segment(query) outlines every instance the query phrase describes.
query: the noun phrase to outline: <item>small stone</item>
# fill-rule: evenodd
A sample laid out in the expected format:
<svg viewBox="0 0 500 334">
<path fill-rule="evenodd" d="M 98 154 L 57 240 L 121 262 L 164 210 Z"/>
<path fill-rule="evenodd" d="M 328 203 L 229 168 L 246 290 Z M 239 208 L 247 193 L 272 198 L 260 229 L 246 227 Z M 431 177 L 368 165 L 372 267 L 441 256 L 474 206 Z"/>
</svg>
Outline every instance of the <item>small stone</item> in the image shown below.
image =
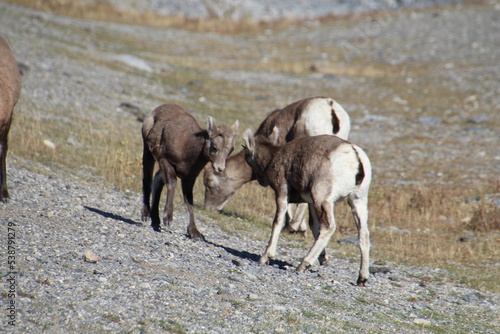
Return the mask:
<svg viewBox="0 0 500 334">
<path fill-rule="evenodd" d="M 147 62 L 142 59 L 132 55 L 126 54 L 121 54 L 112 57 L 112 60 L 118 61 L 136 69 L 144 71 L 149 73 L 153 72 L 153 70 Z"/>
<path fill-rule="evenodd" d="M 431 325 L 431 321 L 426 319 L 417 318 L 413 320 L 414 323 L 421 326 L 426 327 L 424 326 L 429 326 Z"/>
<path fill-rule="evenodd" d="M 67 143 L 72 146 L 76 148 L 83 148 L 83 145 L 74 138 L 70 136 L 70 137 L 67 138 Z"/>
<path fill-rule="evenodd" d="M 339 238 L 338 243 L 344 245 L 358 246 L 358 238 L 356 237 L 350 237 L 346 238 L 340 239 Z"/>
<path fill-rule="evenodd" d="M 359 242 L 358 237 L 346 237 L 348 238 L 339 239 L 338 242 L 339 244 L 351 246 L 359 247 Z M 370 238 L 370 245 L 373 246 L 372 240 Z"/>
<path fill-rule="evenodd" d="M 410 230 L 406 229 L 399 229 L 399 228 L 395 226 L 391 226 L 390 228 L 391 232 L 394 232 L 400 234 L 410 234 L 411 232 Z"/>
<path fill-rule="evenodd" d="M 259 298 L 259 296 L 257 294 L 251 293 L 249 294 L 248 294 L 247 298 L 250 300 L 258 300 Z"/>
<path fill-rule="evenodd" d="M 48 139 L 45 139 L 43 142 L 44 145 L 51 149 L 55 150 L 56 148 L 56 147 L 55 143 Z"/>
<path fill-rule="evenodd" d="M 472 242 L 477 241 L 477 237 L 473 237 L 463 236 L 465 237 L 460 237 L 459 240 L 461 242 Z"/>
<path fill-rule="evenodd" d="M 386 274 L 391 273 L 391 269 L 389 267 L 383 266 L 370 266 L 369 269 L 370 274 Z"/>
<path fill-rule="evenodd" d="M 231 263 L 237 266 L 241 266 L 243 265 L 241 261 L 234 259 L 230 262 L 233 262 Z"/>
<path fill-rule="evenodd" d="M 83 257 L 84 261 L 91 263 L 97 263 L 100 259 L 100 257 L 90 250 L 85 250 L 83 254 Z"/>
<path fill-rule="evenodd" d="M 442 119 L 438 117 L 418 117 L 418 121 L 423 124 L 428 125 L 437 125 L 441 123 L 442 121 Z"/>
<path fill-rule="evenodd" d="M 462 299 L 468 303 L 478 303 L 480 300 L 477 294 L 473 293 L 472 293 L 465 295 Z"/>
<path fill-rule="evenodd" d="M 467 123 L 476 124 L 486 123 L 489 121 L 489 117 L 487 114 L 483 113 L 479 113 L 479 114 L 474 115 L 468 119 L 467 118 Z"/>
<path fill-rule="evenodd" d="M 275 311 L 282 312 L 286 312 L 288 310 L 287 307 L 280 305 L 274 305 L 273 308 Z"/>
<path fill-rule="evenodd" d="M 138 107 L 130 103 L 126 102 L 121 102 L 118 108 L 119 111 L 125 111 L 129 112 L 133 114 L 139 114 L 141 113 L 141 109 Z"/>
<path fill-rule="evenodd" d="M 27 65 L 23 63 L 18 63 L 18 66 L 21 76 L 23 76 L 29 72 L 30 71 L 30 67 Z"/>
<path fill-rule="evenodd" d="M 151 289 L 151 284 L 146 282 L 139 284 L 139 288 L 144 289 Z"/>
</svg>

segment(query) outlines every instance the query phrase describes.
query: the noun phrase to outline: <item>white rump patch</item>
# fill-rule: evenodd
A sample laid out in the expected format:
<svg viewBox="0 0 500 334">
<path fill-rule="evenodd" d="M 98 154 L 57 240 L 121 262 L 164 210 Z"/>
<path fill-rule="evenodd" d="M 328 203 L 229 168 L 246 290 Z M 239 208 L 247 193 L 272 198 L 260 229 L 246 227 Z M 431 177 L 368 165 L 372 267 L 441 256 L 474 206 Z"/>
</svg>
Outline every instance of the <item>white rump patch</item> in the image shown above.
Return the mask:
<svg viewBox="0 0 500 334">
<path fill-rule="evenodd" d="M 359 168 L 359 161 L 356 153 L 350 144 L 343 144 L 331 153 L 329 159 L 333 162 L 331 166 L 335 184 L 334 188 L 336 195 L 342 198 L 349 194 L 355 186 L 356 178 Z"/>
<path fill-rule="evenodd" d="M 304 126 L 309 136 L 313 136 L 325 134 L 332 134 L 332 109 L 327 100 L 322 98 L 318 98 L 310 101 L 308 107 L 304 111 L 301 116 L 301 120 L 304 124 Z"/>
</svg>

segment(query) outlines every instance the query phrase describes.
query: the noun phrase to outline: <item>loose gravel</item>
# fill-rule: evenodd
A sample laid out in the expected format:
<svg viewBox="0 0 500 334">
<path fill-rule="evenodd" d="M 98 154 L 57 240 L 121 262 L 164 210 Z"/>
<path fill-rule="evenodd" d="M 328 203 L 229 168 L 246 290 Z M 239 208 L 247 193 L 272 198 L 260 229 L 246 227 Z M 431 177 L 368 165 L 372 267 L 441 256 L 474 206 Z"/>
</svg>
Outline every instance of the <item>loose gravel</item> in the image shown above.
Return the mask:
<svg viewBox="0 0 500 334">
<path fill-rule="evenodd" d="M 173 225 L 159 234 L 138 220 L 140 197 L 137 193 L 117 191 L 101 185 L 81 183 L 62 178 L 46 169 L 43 175 L 21 167 L 9 171 L 11 189 L 15 195 L 9 203 L 0 205 L 1 226 L 6 237 L 8 225 L 14 230 L 15 266 L 10 270 L 2 266 L 1 275 L 4 281 L 14 277 L 16 310 L 15 331 L 21 333 L 114 333 L 118 332 L 141 333 L 352 333 L 420 333 L 424 332 L 495 333 L 498 329 L 499 296 L 474 290 L 448 280 L 446 271 L 438 269 L 407 267 L 390 263 L 374 263 L 371 268 L 370 287 L 362 288 L 355 286 L 359 262 L 335 258 L 335 250 L 330 250 L 331 260 L 328 266 L 315 266 L 308 273 L 298 274 L 292 270 L 306 253 L 304 249 L 279 247 L 279 260 L 268 266 L 258 264 L 257 260 L 266 244 L 248 237 L 224 233 L 209 218 L 197 215 L 199 228 L 208 241 L 193 241 L 186 236 L 186 217 L 177 210 Z M 4 310 L 3 329 L 10 330 Z M 4 303 L 10 300 L 5 293 L 9 289 L 3 289 Z M 30 169 L 45 169 L 31 164 Z"/>
</svg>

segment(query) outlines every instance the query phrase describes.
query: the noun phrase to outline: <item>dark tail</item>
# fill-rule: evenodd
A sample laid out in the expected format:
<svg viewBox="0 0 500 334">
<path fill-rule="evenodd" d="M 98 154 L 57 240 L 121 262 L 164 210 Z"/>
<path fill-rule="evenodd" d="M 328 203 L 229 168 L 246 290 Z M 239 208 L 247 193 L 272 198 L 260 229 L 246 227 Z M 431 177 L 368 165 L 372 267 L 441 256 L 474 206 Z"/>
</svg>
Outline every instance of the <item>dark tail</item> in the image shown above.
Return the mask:
<svg viewBox="0 0 500 334">
<path fill-rule="evenodd" d="M 332 108 L 331 109 L 332 118 L 333 134 L 337 134 L 339 132 L 340 128 L 340 122 L 339 118 L 338 118 L 335 110 L 333 107 L 333 100 L 329 99 L 329 104 Z"/>
<path fill-rule="evenodd" d="M 360 185 L 363 181 L 365 177 L 365 172 L 364 167 L 360 159 L 358 151 L 357 151 L 353 145 L 351 145 L 356 154 L 358 161 L 358 171 L 355 178 L 356 182 L 356 185 Z"/>
</svg>

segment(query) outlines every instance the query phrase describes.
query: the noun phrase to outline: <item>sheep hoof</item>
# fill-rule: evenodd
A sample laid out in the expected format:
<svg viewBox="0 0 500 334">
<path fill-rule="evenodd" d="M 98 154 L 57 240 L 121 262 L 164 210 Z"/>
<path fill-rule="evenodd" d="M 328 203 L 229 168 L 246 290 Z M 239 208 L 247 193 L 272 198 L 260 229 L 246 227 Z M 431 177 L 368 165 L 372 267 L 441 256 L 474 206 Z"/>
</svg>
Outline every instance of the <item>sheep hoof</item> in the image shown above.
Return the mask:
<svg viewBox="0 0 500 334">
<path fill-rule="evenodd" d="M 328 261 L 328 257 L 324 256 L 325 257 L 320 256 L 319 260 L 318 258 L 320 265 L 326 265 L 324 266 L 328 265 L 329 259 Z"/>
<path fill-rule="evenodd" d="M 367 283 L 368 280 L 359 276 L 357 282 L 357 286 L 364 287 L 368 286 Z"/>
<path fill-rule="evenodd" d="M 188 232 L 187 233 L 189 238 L 194 239 L 198 239 L 202 241 L 205 241 L 205 239 L 203 235 L 196 229 L 192 229 L 194 230 L 188 230 Z"/>
<path fill-rule="evenodd" d="M 296 270 L 295 271 L 299 273 L 305 272 L 310 266 L 310 265 L 303 262 L 296 268 Z"/>
<path fill-rule="evenodd" d="M 144 205 L 142 209 L 142 213 L 141 216 L 143 222 L 147 221 L 150 216 L 150 213 L 148 207 Z"/>
</svg>

